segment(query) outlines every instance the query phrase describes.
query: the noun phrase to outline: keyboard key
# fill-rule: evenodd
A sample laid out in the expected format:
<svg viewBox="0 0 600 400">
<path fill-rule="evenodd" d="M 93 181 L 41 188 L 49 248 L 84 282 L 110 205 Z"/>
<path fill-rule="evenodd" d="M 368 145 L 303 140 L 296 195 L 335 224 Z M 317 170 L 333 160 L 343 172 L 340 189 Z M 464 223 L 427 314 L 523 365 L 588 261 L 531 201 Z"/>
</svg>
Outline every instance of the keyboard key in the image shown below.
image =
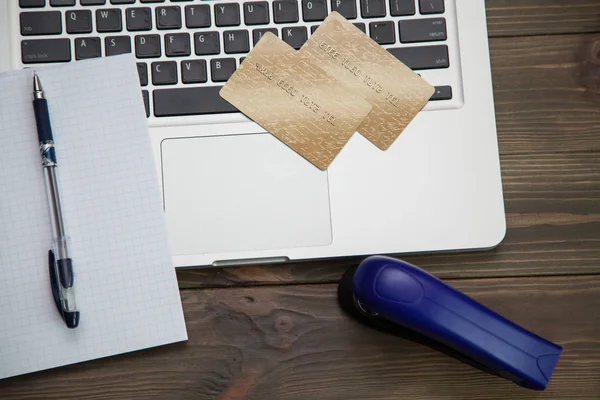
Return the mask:
<svg viewBox="0 0 600 400">
<path fill-rule="evenodd" d="M 307 22 L 318 21 L 323 21 L 327 15 L 327 11 L 326 0 L 302 0 L 303 20 Z"/>
<path fill-rule="evenodd" d="M 158 117 L 195 115 L 238 112 L 238 110 L 220 96 L 219 92 L 222 86 L 197 87 L 160 89 L 153 91 L 154 115 Z"/>
<path fill-rule="evenodd" d="M 45 5 L 45 0 L 19 0 L 19 6 L 22 8 L 29 8 L 44 7 Z"/>
<path fill-rule="evenodd" d="M 58 34 L 62 33 L 61 11 L 51 11 L 45 12 L 24 12 L 20 14 L 20 21 L 21 33 L 23 36 L 32 35 L 43 35 Z"/>
<path fill-rule="evenodd" d="M 129 36 L 106 36 L 105 39 L 105 54 L 108 56 L 123 54 L 127 53 L 131 53 L 131 41 Z"/>
<path fill-rule="evenodd" d="M 210 31 L 212 32 L 197 32 L 194 34 L 195 50 L 195 55 L 205 55 L 220 54 L 220 47 L 219 32 Z"/>
<path fill-rule="evenodd" d="M 298 4 L 297 0 L 275 0 L 273 3 L 273 7 L 274 21 L 277 23 L 284 23 L 297 22 L 299 21 L 298 8 Z"/>
<path fill-rule="evenodd" d="M 178 78 L 177 71 L 177 63 L 173 61 L 165 61 L 163 62 L 154 62 L 151 64 L 152 74 L 152 81 L 153 85 L 160 85 L 173 84 L 177 83 Z"/>
<path fill-rule="evenodd" d="M 217 26 L 235 26 L 240 25 L 240 13 L 239 4 L 235 3 L 223 3 L 221 4 L 215 4 L 214 10 L 215 12 L 215 21 Z"/>
<path fill-rule="evenodd" d="M 214 82 L 223 82 L 227 81 L 230 77 L 236 70 L 236 62 L 235 58 L 222 58 L 218 59 L 211 59 L 211 77 Z"/>
<path fill-rule="evenodd" d="M 356 2 L 353 0 L 347 1 L 349 0 L 331 0 L 331 10 L 339 13 L 347 19 L 353 19 L 357 18 Z"/>
<path fill-rule="evenodd" d="M 243 4 L 244 14 L 244 20 L 246 25 L 268 24 L 270 22 L 269 17 L 269 4 L 265 1 L 254 1 L 248 2 Z"/>
<path fill-rule="evenodd" d="M 270 32 L 277 36 L 278 36 L 278 32 L 277 28 L 264 28 L 262 29 L 254 29 L 253 32 L 253 43 L 255 46 L 262 36 L 267 32 Z"/>
<path fill-rule="evenodd" d="M 76 2 L 76 0 L 50 0 L 50 5 L 54 7 L 69 6 L 75 6 Z"/>
<path fill-rule="evenodd" d="M 452 87 L 450 86 L 435 86 L 435 91 L 430 100 L 431 101 L 449 100 L 452 99 Z"/>
<path fill-rule="evenodd" d="M 415 15 L 416 12 L 415 7 L 415 0 L 389 0 L 390 6 L 390 11 L 392 16 L 402 16 Z"/>
<path fill-rule="evenodd" d="M 138 74 L 141 86 L 147 86 L 148 84 L 148 77 L 147 64 L 143 62 L 138 62 L 137 65 Z"/>
<path fill-rule="evenodd" d="M 386 9 L 385 0 L 361 0 L 361 14 L 363 18 L 367 18 L 384 17 L 386 14 Z"/>
<path fill-rule="evenodd" d="M 224 49 L 225 53 L 229 54 L 238 53 L 246 53 L 250 51 L 249 40 L 249 36 L 248 31 L 244 30 L 231 30 L 229 31 L 224 31 L 223 34 Z"/>
<path fill-rule="evenodd" d="M 77 38 L 75 41 L 75 52 L 77 60 L 92 58 L 101 57 L 101 49 L 100 38 L 96 37 L 87 37 L 85 38 Z"/>
<path fill-rule="evenodd" d="M 25 40 L 21 42 L 22 61 L 24 64 L 37 63 L 66 62 L 71 61 L 71 47 L 69 39 L 44 39 L 40 40 Z"/>
<path fill-rule="evenodd" d="M 126 11 L 126 18 L 127 30 L 131 31 L 152 30 L 152 25 L 151 8 L 128 8 Z"/>
<path fill-rule="evenodd" d="M 319 25 L 313 25 L 315 26 L 311 26 L 311 34 L 312 34 L 318 29 Z"/>
<path fill-rule="evenodd" d="M 165 51 L 166 55 L 170 57 L 183 56 L 189 56 L 191 53 L 190 37 L 188 33 L 177 33 L 175 34 L 165 34 L 165 38 L 164 36 L 166 50 Z"/>
<path fill-rule="evenodd" d="M 66 20 L 66 29 L 68 33 L 90 33 L 92 30 L 92 20 L 91 11 L 87 10 L 68 11 L 65 16 Z"/>
<path fill-rule="evenodd" d="M 366 27 L 364 23 L 354 23 L 354 25 L 364 33 L 366 34 Z"/>
<path fill-rule="evenodd" d="M 106 2 L 106 0 L 80 0 L 80 3 L 82 6 L 87 5 L 104 5 Z"/>
<path fill-rule="evenodd" d="M 419 0 L 419 5 L 421 14 L 433 14 L 444 13 L 445 9 L 444 0 Z"/>
<path fill-rule="evenodd" d="M 448 46 L 444 45 L 438 45 L 436 46 L 413 47 L 395 48 L 390 48 L 388 51 L 410 68 L 414 70 L 447 68 L 449 67 Z"/>
<path fill-rule="evenodd" d="M 122 14 L 121 9 L 97 9 L 96 12 L 96 31 L 101 33 L 104 32 L 120 32 L 122 29 Z"/>
<path fill-rule="evenodd" d="M 195 83 L 203 83 L 207 82 L 207 68 L 205 60 L 188 60 L 181 62 L 181 69 L 182 81 L 184 84 Z"/>
<path fill-rule="evenodd" d="M 185 7 L 186 21 L 186 28 L 196 28 L 209 27 L 211 24 L 210 7 L 207 5 L 191 5 Z"/>
<path fill-rule="evenodd" d="M 181 8 L 178 6 L 169 6 L 165 7 L 156 7 L 156 25 L 157 29 L 179 29 L 182 27 L 181 20 Z"/>
<path fill-rule="evenodd" d="M 150 115 L 149 93 L 148 90 L 142 90 L 142 93 L 145 107 L 147 119 Z"/>
<path fill-rule="evenodd" d="M 301 27 L 287 27 L 282 29 L 283 40 L 291 46 L 299 50 L 306 41 L 308 37 L 307 30 L 305 27 L 299 26 Z"/>
<path fill-rule="evenodd" d="M 396 42 L 395 33 L 395 24 L 391 21 L 386 21 L 384 22 L 374 22 L 370 23 L 369 27 L 370 33 L 370 37 L 378 43 L 381 44 L 392 44 Z"/>
<path fill-rule="evenodd" d="M 135 36 L 136 57 L 140 58 L 145 58 L 160 57 L 161 55 L 160 36 L 156 34 L 150 35 L 139 35 Z"/>
<path fill-rule="evenodd" d="M 135 0 L 110 0 L 110 3 L 113 4 L 131 4 L 135 3 Z"/>
<path fill-rule="evenodd" d="M 400 21 L 397 23 L 399 24 L 400 40 L 403 43 L 425 42 L 434 41 L 442 41 L 447 39 L 446 28 L 446 22 L 445 18 L 433 18 L 429 19 L 416 19 Z"/>
<path fill-rule="evenodd" d="M 160 3 L 165 2 L 165 0 L 140 0 L 141 3 Z"/>
</svg>

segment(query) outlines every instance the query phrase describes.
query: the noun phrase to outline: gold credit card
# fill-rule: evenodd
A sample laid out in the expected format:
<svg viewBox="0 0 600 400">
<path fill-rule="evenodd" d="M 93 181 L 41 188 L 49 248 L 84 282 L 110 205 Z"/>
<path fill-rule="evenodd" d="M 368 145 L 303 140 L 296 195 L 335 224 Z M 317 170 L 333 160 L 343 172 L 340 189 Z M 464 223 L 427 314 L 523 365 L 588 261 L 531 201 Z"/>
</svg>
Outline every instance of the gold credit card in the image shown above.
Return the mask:
<svg viewBox="0 0 600 400">
<path fill-rule="evenodd" d="M 264 35 L 220 91 L 222 97 L 250 118 L 320 169 L 325 171 L 372 109 L 371 105 L 305 57 L 301 57 L 295 50 L 276 36 L 269 32 Z"/>
<path fill-rule="evenodd" d="M 316 64 L 360 96 L 368 100 L 372 106 L 372 111 L 358 128 L 360 133 L 382 150 L 388 149 L 410 122 L 428 101 L 434 92 L 434 87 L 427 82 L 348 21 L 337 12 L 332 12 L 303 46 L 299 51 L 301 55 Z"/>
</svg>

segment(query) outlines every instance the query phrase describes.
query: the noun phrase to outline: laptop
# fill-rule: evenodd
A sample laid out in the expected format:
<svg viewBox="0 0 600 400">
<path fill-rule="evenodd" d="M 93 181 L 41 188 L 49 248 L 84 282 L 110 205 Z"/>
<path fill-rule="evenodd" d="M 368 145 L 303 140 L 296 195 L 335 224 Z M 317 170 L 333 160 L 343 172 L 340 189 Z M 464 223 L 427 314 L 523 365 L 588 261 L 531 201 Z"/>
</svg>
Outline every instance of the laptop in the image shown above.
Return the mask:
<svg viewBox="0 0 600 400">
<path fill-rule="evenodd" d="M 484 2 L 477 0 L 252 0 L 204 1 L 160 0 L 12 0 L 0 2 L 0 71 L 130 53 L 135 54 L 162 193 L 174 264 L 178 267 L 238 265 L 378 254 L 399 254 L 491 249 L 502 241 L 506 230 Z M 298 49 L 332 10 L 340 13 L 437 88 L 431 100 L 389 149 L 382 152 L 360 135 L 355 133 L 327 171 L 319 170 L 218 96 L 219 90 L 265 31 L 273 32 Z"/>
</svg>

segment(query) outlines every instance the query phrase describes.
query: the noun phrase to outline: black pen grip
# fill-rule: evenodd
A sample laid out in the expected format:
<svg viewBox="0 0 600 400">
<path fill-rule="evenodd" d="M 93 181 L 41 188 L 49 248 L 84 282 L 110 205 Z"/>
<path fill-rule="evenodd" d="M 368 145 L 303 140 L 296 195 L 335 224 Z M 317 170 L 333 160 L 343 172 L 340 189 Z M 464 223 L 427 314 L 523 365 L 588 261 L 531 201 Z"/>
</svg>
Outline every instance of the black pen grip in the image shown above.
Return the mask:
<svg viewBox="0 0 600 400">
<path fill-rule="evenodd" d="M 51 127 L 49 114 L 47 100 L 45 99 L 33 99 L 33 105 L 35 116 L 38 134 L 39 142 L 44 142 L 53 141 L 53 136 Z"/>
<path fill-rule="evenodd" d="M 70 257 L 65 259 L 61 259 L 57 261 L 58 270 L 60 283 L 65 288 L 69 288 L 73 286 L 74 274 L 73 275 L 72 261 Z"/>
</svg>

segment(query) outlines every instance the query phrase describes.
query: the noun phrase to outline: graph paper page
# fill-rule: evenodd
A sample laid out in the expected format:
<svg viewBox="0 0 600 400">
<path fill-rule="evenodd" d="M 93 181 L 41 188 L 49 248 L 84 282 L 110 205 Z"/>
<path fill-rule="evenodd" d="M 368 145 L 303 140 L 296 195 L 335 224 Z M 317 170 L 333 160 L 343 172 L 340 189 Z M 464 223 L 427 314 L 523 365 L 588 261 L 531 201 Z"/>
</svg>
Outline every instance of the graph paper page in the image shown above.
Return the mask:
<svg viewBox="0 0 600 400">
<path fill-rule="evenodd" d="M 81 316 L 79 328 L 67 329 L 53 301 L 48 272 L 48 253 L 52 240 L 32 102 L 32 70 L 19 70 L 0 75 L 0 242 L 0 378 L 32 372 L 185 340 L 187 336 L 178 287 L 169 249 L 158 178 L 151 150 L 144 107 L 134 59 L 130 54 L 37 69 L 47 99 L 57 152 L 59 184 L 67 233 L 71 240 L 71 253 L 75 275 L 75 292 Z"/>
</svg>

